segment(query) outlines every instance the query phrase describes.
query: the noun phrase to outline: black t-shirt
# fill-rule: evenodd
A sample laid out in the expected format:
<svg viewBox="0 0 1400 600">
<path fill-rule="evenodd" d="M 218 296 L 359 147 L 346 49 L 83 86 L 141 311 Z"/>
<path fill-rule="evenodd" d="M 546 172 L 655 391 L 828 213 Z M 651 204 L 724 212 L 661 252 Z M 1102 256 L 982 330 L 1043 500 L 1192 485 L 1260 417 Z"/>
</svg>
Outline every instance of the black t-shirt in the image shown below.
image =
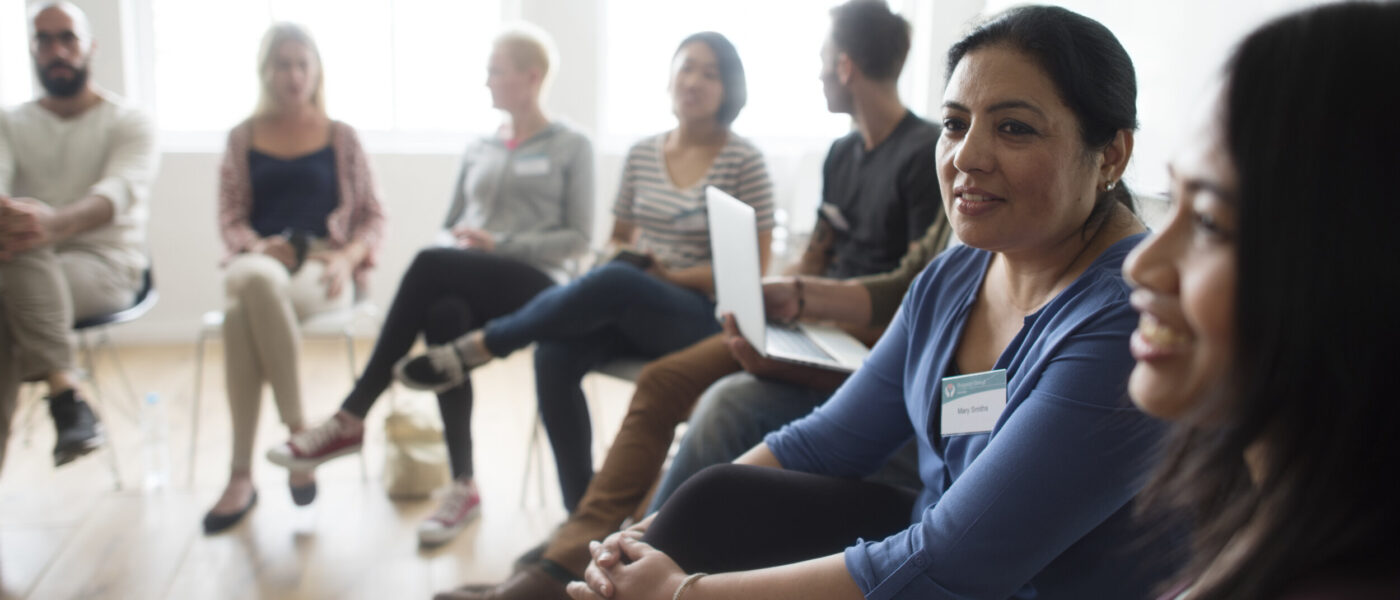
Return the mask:
<svg viewBox="0 0 1400 600">
<path fill-rule="evenodd" d="M 859 132 L 853 132 L 832 143 L 824 165 L 823 206 L 818 207 L 818 219 L 831 226 L 835 237 L 825 275 L 834 278 L 847 278 L 885 272 L 895 268 L 912 243 L 920 239 L 935 220 L 943 217 L 934 156 L 940 127 L 907 111 L 905 116 L 886 139 L 868 152 Z"/>
</svg>

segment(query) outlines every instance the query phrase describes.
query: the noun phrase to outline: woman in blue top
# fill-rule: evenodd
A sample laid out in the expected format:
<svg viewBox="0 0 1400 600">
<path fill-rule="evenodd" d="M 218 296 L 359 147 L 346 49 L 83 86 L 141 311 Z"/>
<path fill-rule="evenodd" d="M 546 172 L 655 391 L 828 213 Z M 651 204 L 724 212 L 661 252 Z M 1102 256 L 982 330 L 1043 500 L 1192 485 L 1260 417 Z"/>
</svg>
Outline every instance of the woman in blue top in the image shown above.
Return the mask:
<svg viewBox="0 0 1400 600">
<path fill-rule="evenodd" d="M 731 465 L 709 469 L 686 483 L 655 517 L 596 546 L 584 581 L 569 585 L 574 598 L 1044 598 L 1142 598 L 1174 566 L 1158 559 L 1173 544 L 1156 542 L 1134 517 L 1132 505 L 1162 428 L 1135 408 L 1124 393 L 1132 364 L 1127 342 L 1136 320 L 1119 270 L 1126 254 L 1145 234 L 1120 179 L 1133 149 L 1136 86 L 1132 65 L 1121 45 L 1103 25 L 1064 9 L 1032 6 L 1012 9 L 978 28 L 951 49 L 936 167 L 949 220 L 965 246 L 948 250 L 921 274 L 869 359 L 821 409 L 781 430 Z M 917 441 L 923 490 L 918 494 L 860 481 L 910 438 Z"/>
</svg>

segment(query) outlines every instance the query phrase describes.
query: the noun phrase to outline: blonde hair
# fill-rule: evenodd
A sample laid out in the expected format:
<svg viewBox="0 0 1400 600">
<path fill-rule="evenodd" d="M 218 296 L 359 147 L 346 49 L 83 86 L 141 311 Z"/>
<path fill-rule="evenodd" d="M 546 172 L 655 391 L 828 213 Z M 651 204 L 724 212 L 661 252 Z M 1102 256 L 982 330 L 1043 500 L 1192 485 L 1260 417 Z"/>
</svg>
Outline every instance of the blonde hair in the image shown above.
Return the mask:
<svg viewBox="0 0 1400 600">
<path fill-rule="evenodd" d="M 558 64 L 558 56 L 551 38 L 547 32 L 535 25 L 525 22 L 516 22 L 506 26 L 494 40 L 493 49 L 499 49 L 520 71 L 535 68 L 539 69 L 542 77 L 540 93 L 542 96 L 552 80 L 553 68 Z"/>
<path fill-rule="evenodd" d="M 259 98 L 253 116 L 261 116 L 271 112 L 274 107 L 271 90 L 271 69 L 275 51 L 285 42 L 295 42 L 303 45 L 308 49 L 316 63 L 314 89 L 310 102 L 322 115 L 326 114 L 324 83 L 324 70 L 317 45 L 306 28 L 298 24 L 282 21 L 271 26 L 264 35 L 261 42 L 258 57 L 258 73 L 260 84 Z"/>
</svg>

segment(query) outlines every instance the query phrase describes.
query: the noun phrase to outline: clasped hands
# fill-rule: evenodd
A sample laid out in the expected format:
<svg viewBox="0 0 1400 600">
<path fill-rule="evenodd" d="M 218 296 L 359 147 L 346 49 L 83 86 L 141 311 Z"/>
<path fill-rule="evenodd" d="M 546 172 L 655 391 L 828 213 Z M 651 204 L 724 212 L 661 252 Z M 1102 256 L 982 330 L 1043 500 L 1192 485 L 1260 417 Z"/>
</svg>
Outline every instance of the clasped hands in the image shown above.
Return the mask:
<svg viewBox="0 0 1400 600">
<path fill-rule="evenodd" d="M 40 247 L 52 244 L 55 240 L 53 224 L 55 212 L 51 207 L 43 202 L 33 198 L 0 195 L 0 260 L 8 260 L 20 253 Z"/>
<path fill-rule="evenodd" d="M 344 290 L 352 274 L 354 267 L 344 252 L 336 250 L 318 250 L 307 254 L 305 259 L 309 261 L 313 260 L 323 264 L 323 271 L 319 280 L 326 288 L 327 298 L 333 299 L 338 297 Z M 249 248 L 250 252 L 266 255 L 280 262 L 291 272 L 298 269 L 297 250 L 285 236 L 275 235 L 258 239 Z"/>
<path fill-rule="evenodd" d="M 631 528 L 614 533 L 601 542 L 590 542 L 591 561 L 585 571 L 583 581 L 570 583 L 566 589 L 573 600 L 639 600 L 646 599 L 669 600 L 687 574 L 668 556 L 641 540 L 652 519 L 648 517 Z"/>
</svg>

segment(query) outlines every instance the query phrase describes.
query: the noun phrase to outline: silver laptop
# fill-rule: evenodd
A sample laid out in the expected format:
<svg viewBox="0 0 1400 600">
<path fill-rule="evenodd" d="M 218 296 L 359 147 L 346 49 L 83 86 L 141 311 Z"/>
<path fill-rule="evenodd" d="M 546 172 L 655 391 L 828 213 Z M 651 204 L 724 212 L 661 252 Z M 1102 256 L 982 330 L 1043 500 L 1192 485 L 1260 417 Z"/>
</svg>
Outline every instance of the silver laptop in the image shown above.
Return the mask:
<svg viewBox="0 0 1400 600">
<path fill-rule="evenodd" d="M 743 337 L 765 357 L 846 372 L 857 370 L 870 350 L 858 340 L 836 327 L 801 323 L 790 325 L 767 322 L 764 310 L 755 212 L 752 207 L 710 185 L 706 190 L 706 196 L 717 304 L 717 316 L 732 312 Z"/>
</svg>

